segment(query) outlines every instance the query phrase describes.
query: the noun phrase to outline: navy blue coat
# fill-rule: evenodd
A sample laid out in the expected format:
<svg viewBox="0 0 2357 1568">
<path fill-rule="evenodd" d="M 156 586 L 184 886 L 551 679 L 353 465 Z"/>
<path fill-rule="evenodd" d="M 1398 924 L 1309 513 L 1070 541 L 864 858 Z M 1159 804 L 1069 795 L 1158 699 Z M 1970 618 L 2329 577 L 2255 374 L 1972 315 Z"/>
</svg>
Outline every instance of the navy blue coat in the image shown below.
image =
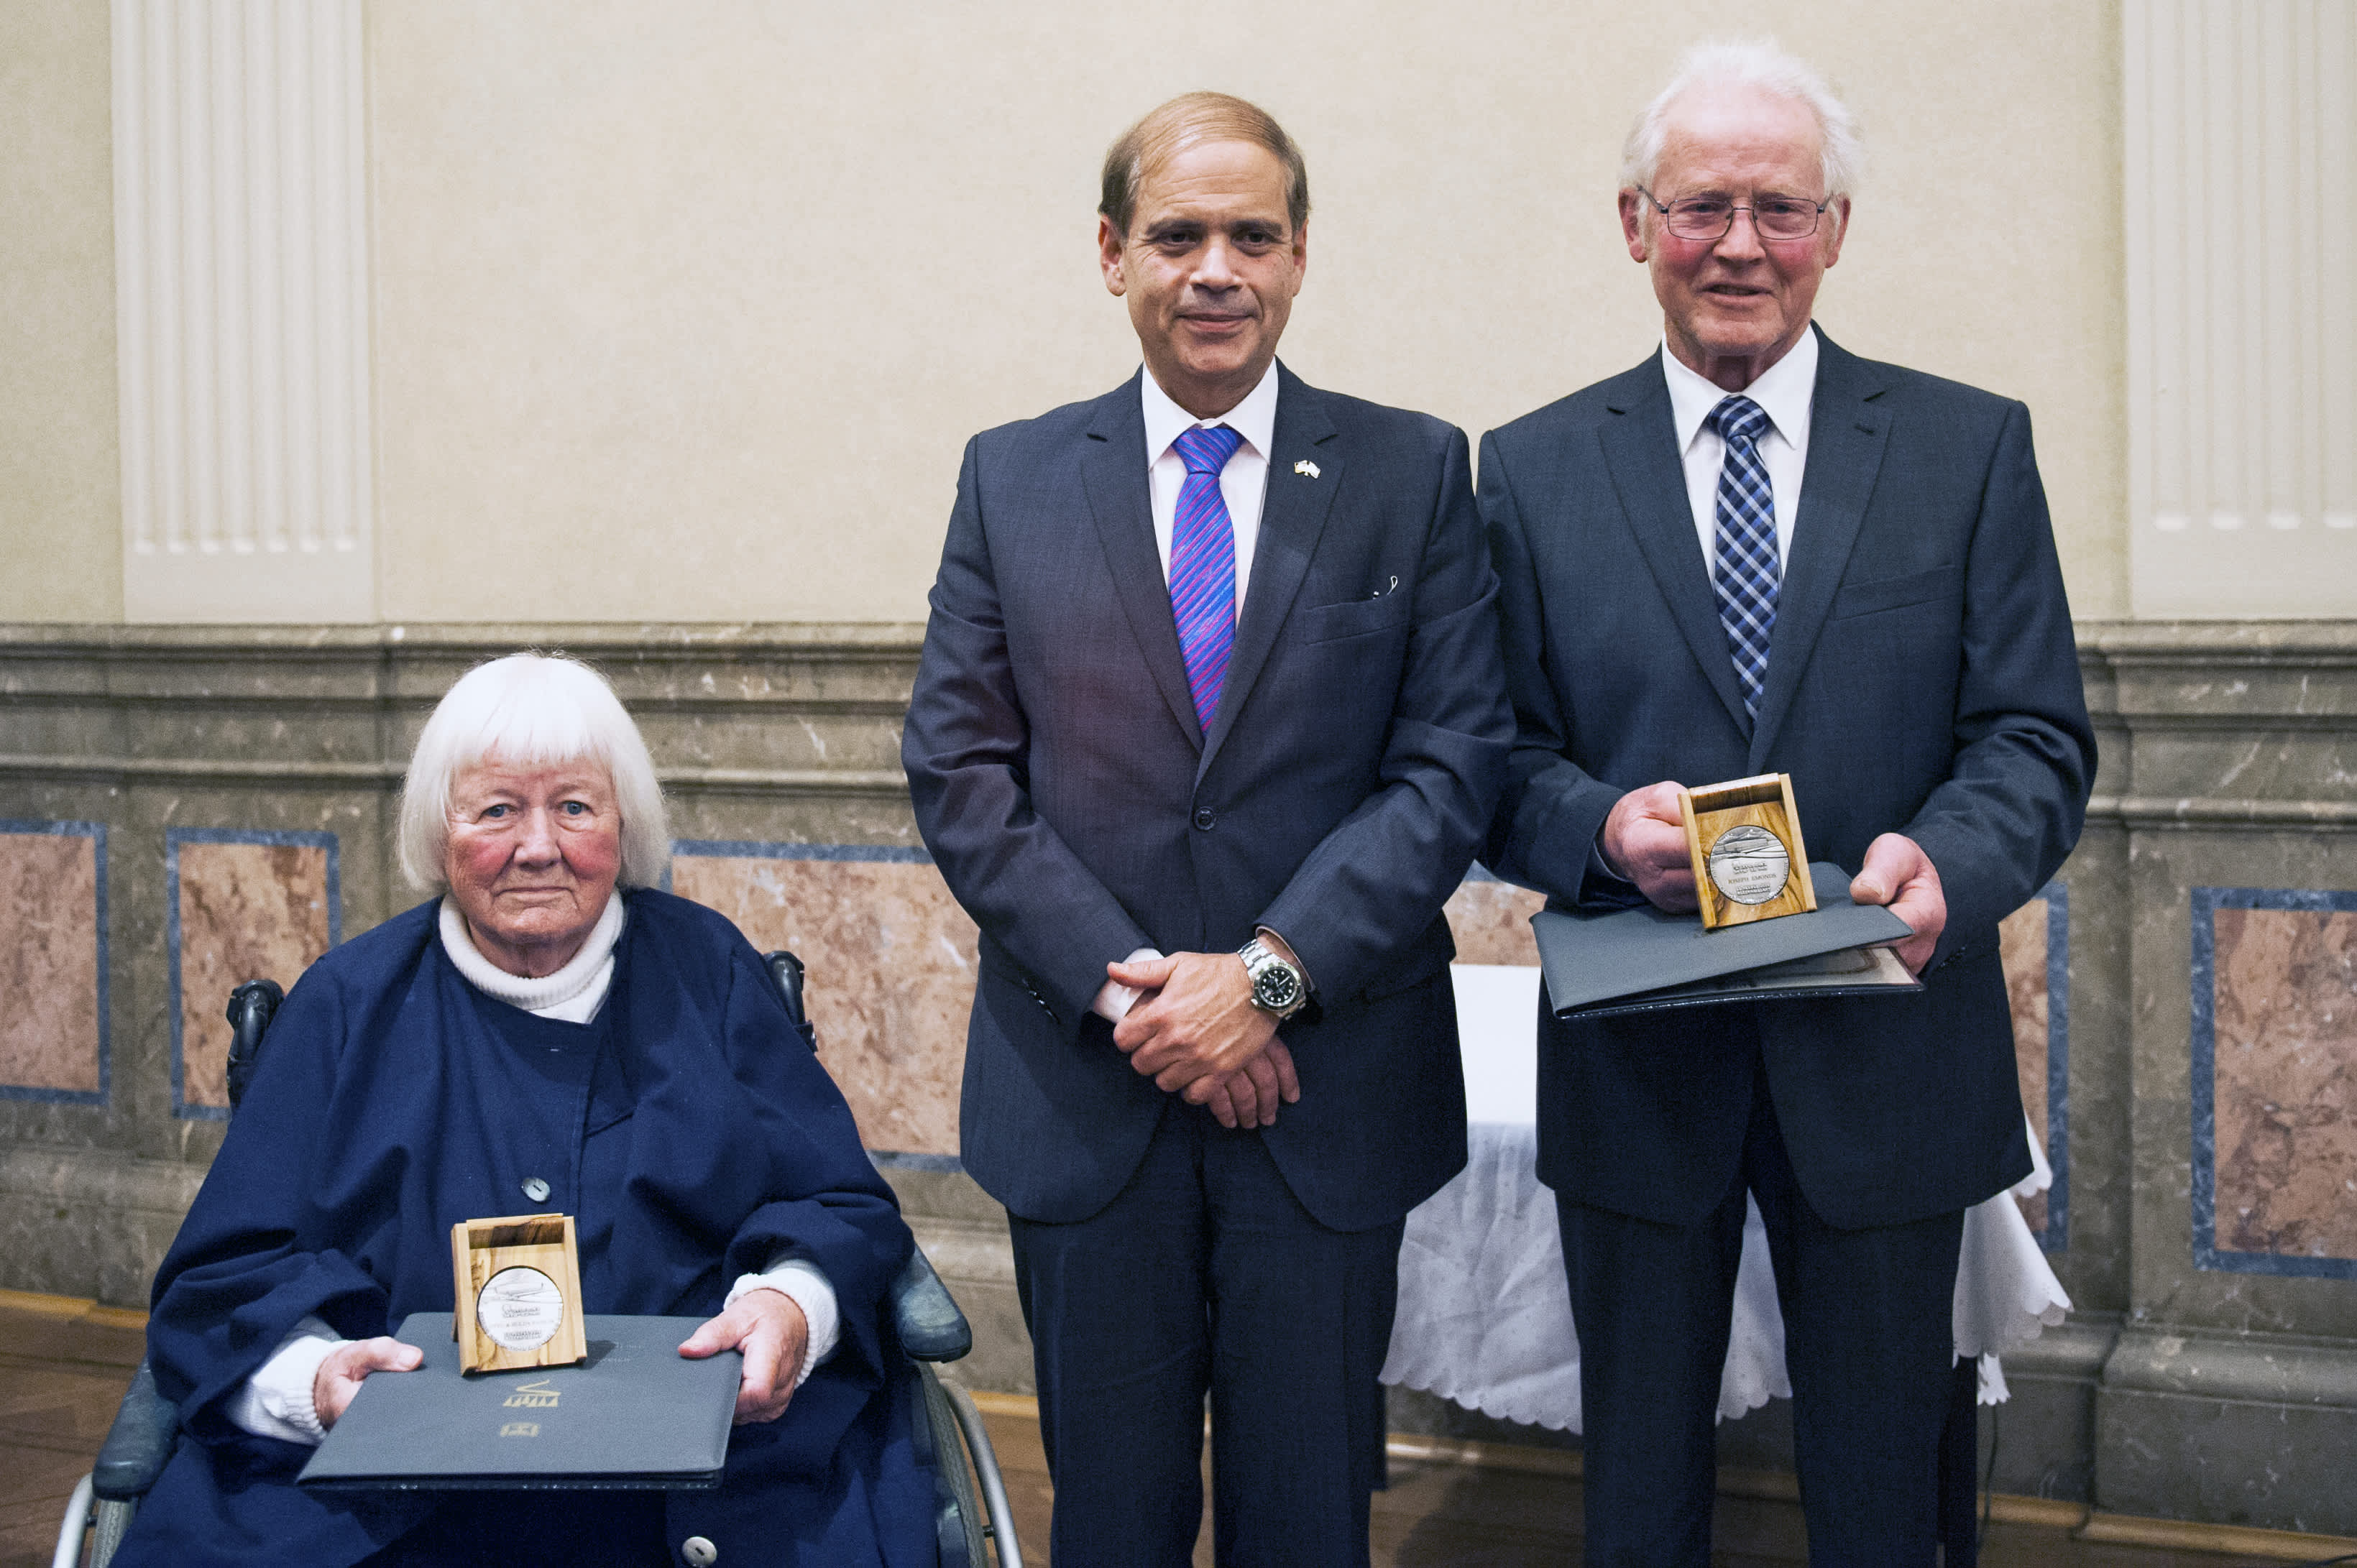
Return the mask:
<svg viewBox="0 0 2357 1568">
<path fill-rule="evenodd" d="M 729 1563 L 931 1563 L 931 1484 L 909 1446 L 907 1380 L 890 1374 L 879 1304 L 912 1242 L 833 1081 L 796 1035 L 757 955 L 723 916 L 670 894 L 632 891 L 608 1002 L 591 1026 L 552 1025 L 484 996 L 460 976 L 441 948 L 429 902 L 333 950 L 304 974 L 272 1026 L 259 1071 L 155 1283 L 148 1351 L 160 1390 L 181 1407 L 184 1435 L 119 1563 L 351 1564 L 422 1522 L 433 1502 L 414 1495 L 306 1494 L 291 1483 L 308 1449 L 244 1434 L 224 1415 L 224 1402 L 307 1314 L 353 1339 L 388 1333 L 410 1313 L 452 1309 L 449 1227 L 465 1219 L 524 1211 L 521 1174 L 550 1181 L 546 1211 L 576 1214 L 588 1312 L 708 1316 L 735 1278 L 784 1253 L 813 1261 L 838 1292 L 843 1337 L 776 1423 L 737 1428 L 719 1491 L 668 1493 L 668 1539 L 705 1535 Z M 578 1069 L 547 1068 L 522 1033 L 597 1030 Z"/>
<path fill-rule="evenodd" d="M 1110 1201 L 1137 1166 L 1168 1097 L 1132 1069 L 1090 1006 L 1111 962 L 1145 945 L 1168 952 L 1233 950 L 1265 923 L 1292 945 L 1317 986 L 1324 1017 L 1283 1026 L 1303 1092 L 1263 1135 L 1290 1189 L 1318 1221 L 1346 1231 L 1390 1223 L 1444 1183 L 1465 1161 L 1461 1076 L 1448 965 L 1454 950 L 1441 908 L 1478 850 L 1495 802 L 1512 733 L 1497 647 L 1495 586 L 1470 495 L 1466 437 L 1437 420 L 1308 388 L 1283 367 L 1258 543 L 1218 714 L 1208 735 L 1197 724 L 1153 531 L 1139 383 L 974 437 L 965 453 L 902 746 L 919 825 L 944 878 L 983 932 L 961 1110 L 964 1166 L 1017 1216 L 1053 1222 L 1083 1219 Z"/>
<path fill-rule="evenodd" d="M 1949 915 L 1920 995 L 1762 1004 L 1756 1008 L 1770 1094 L 1796 1176 L 1819 1215 L 1844 1228 L 1894 1224 L 1968 1208 L 2029 1171 L 1996 925 L 2053 875 L 2077 839 L 2096 763 L 2067 603 L 2023 404 L 1846 352 L 1823 336 L 1807 458 L 1757 725 L 1747 724 L 1688 500 L 1663 371 L 1657 357 L 1493 432 L 1483 442 L 1479 494 L 1497 563 L 1518 739 L 1488 865 L 1565 907 L 1583 902 L 1589 846 L 1621 793 L 1666 779 L 1692 785 L 1789 771 L 1809 855 L 1856 871 L 1878 833 L 1911 835 L 1941 873 Z M 1732 1182 L 1752 1101 L 1751 1054 L 1729 1038 L 1730 1012 L 1706 1008 L 1563 1024 L 1541 1008 L 1539 1175 L 1567 1198 L 1667 1224 L 1697 1221 Z"/>
</svg>

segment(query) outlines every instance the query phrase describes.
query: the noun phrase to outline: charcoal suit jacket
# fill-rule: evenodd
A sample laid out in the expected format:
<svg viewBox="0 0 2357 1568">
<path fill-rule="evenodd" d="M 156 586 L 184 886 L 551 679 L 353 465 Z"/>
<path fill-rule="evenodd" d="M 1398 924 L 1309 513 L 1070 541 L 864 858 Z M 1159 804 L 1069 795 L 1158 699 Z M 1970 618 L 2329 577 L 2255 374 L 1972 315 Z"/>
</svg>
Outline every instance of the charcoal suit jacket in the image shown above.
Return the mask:
<svg viewBox="0 0 2357 1568">
<path fill-rule="evenodd" d="M 1471 496 L 1466 436 L 1438 420 L 1312 389 L 1282 368 L 1259 541 L 1214 723 L 1198 725 L 1153 529 L 1139 383 L 974 437 L 965 451 L 902 746 L 918 824 L 950 888 L 982 929 L 961 1108 L 963 1164 L 986 1190 L 1025 1219 L 1077 1221 L 1104 1207 L 1133 1174 L 1171 1096 L 1134 1070 L 1090 1005 L 1114 961 L 1137 950 L 1232 951 L 1265 924 L 1290 943 L 1315 986 L 1317 1010 L 1283 1025 L 1303 1093 L 1263 1135 L 1284 1177 L 1313 1218 L 1340 1230 L 1389 1224 L 1444 1183 L 1466 1158 L 1462 1090 L 1442 906 L 1480 845 L 1501 788 L 1512 729 L 1498 650 L 1495 583 Z"/>
<path fill-rule="evenodd" d="M 1970 1207 L 2029 1171 L 1996 926 L 2051 876 L 2079 835 L 2095 764 L 2069 611 L 2023 404 L 1850 353 L 1823 337 L 1806 460 L 1757 723 L 1748 723 L 1692 514 L 1659 356 L 1491 433 L 1483 441 L 1479 494 L 1501 581 L 1501 613 L 1518 735 L 1488 864 L 1568 908 L 1610 897 L 1590 875 L 1589 847 L 1621 793 L 1665 779 L 1694 786 L 1789 771 L 1809 856 L 1856 872 L 1878 833 L 1901 832 L 1922 846 L 1942 876 L 1949 915 L 1919 994 L 1750 1004 L 1761 1045 L 1754 1057 L 1735 1010 L 1704 1008 L 1564 1024 L 1542 1007 L 1539 1082 L 1540 1176 L 1564 1197 L 1667 1224 L 1697 1221 L 1733 1180 L 1760 1063 L 1802 1191 L 1824 1219 L 1846 1229 L 1899 1223 Z"/>
</svg>

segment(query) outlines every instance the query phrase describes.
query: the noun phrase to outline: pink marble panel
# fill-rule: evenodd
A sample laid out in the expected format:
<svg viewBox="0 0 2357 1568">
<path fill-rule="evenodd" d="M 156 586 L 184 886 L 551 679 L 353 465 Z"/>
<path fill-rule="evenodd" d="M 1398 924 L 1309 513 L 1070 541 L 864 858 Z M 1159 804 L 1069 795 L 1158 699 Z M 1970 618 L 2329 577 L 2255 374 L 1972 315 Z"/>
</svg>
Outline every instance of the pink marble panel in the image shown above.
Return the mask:
<svg viewBox="0 0 2357 1568">
<path fill-rule="evenodd" d="M 2214 912 L 2215 1244 L 2224 1251 L 2357 1259 L 2357 913 L 2221 908 Z"/>
<path fill-rule="evenodd" d="M 1457 961 L 1469 964 L 1535 967 L 1539 961 L 1528 921 L 1545 904 L 1543 896 L 1501 881 L 1466 881 L 1447 901 L 1446 911 L 1457 946 Z"/>
<path fill-rule="evenodd" d="M 2042 1142 L 2049 1125 L 2048 1106 L 2050 1026 L 2048 985 L 2050 951 L 2049 904 L 2039 897 L 2009 915 L 2000 925 L 2001 961 L 2008 989 L 2021 1099 L 2033 1133 Z M 2046 1230 L 2048 1197 L 2043 1192 L 2020 1202 L 2032 1230 Z"/>
<path fill-rule="evenodd" d="M 97 847 L 91 837 L 17 832 L 0 833 L 0 1086 L 95 1094 L 102 1088 Z"/>
<path fill-rule="evenodd" d="M 231 1039 L 225 1011 L 231 991 L 247 980 L 270 979 L 288 989 L 329 946 L 329 853 L 324 845 L 183 842 L 178 846 L 179 946 L 181 1102 L 187 1106 L 228 1107 L 225 1072 Z"/>
<path fill-rule="evenodd" d="M 809 967 L 806 1000 L 823 1062 L 851 1104 L 867 1147 L 881 1151 L 955 1155 L 959 1149 L 957 1109 L 975 971 L 977 931 L 931 865 L 724 855 L 678 855 L 673 860 L 673 890 L 727 914 L 759 950 L 789 948 Z"/>
</svg>

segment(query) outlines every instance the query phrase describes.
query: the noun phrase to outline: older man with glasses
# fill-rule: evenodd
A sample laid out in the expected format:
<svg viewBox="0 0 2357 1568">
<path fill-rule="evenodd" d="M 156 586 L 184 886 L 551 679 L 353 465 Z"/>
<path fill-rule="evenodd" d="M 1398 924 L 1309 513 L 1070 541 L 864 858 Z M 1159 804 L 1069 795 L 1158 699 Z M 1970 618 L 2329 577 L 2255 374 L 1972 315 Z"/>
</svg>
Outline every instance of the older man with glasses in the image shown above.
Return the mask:
<svg viewBox="0 0 2357 1568">
<path fill-rule="evenodd" d="M 1581 1360 L 1588 1563 L 1660 1568 L 1708 1563 L 1717 1402 L 1748 1197 L 1763 1215 L 1784 1319 L 1801 1487 L 1813 1563 L 1897 1568 L 1935 1562 L 1939 1444 L 1953 1379 L 1951 1309 L 1963 1213 L 2029 1171 L 1996 925 L 2051 876 L 2078 837 L 2095 763 L 2063 585 L 2022 404 L 1843 351 L 1811 323 L 1820 283 L 1842 252 L 1858 153 L 1849 114 L 1810 68 L 1766 45 L 1698 48 L 1635 124 L 1618 197 L 1629 252 L 1647 266 L 1665 318 L 1660 354 L 1486 436 L 1479 488 L 1498 571 L 1518 739 L 1487 864 L 1565 908 L 1696 908 L 1677 788 L 1788 771 L 1811 850 L 1854 871 L 1853 898 L 1891 906 L 1915 933 L 1897 950 L 1923 989 L 1891 996 L 1732 1004 L 1566 1022 L 1541 1009 L 1538 1173 L 1555 1190 Z"/>
</svg>

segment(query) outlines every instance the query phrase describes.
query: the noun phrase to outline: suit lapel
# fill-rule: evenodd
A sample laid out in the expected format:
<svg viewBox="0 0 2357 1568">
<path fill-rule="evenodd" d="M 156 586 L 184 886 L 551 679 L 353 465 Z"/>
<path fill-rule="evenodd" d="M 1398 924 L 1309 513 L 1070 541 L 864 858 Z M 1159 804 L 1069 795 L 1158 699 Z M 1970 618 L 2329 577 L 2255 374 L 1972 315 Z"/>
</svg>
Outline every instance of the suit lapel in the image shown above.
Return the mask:
<svg viewBox="0 0 2357 1568">
<path fill-rule="evenodd" d="M 1199 749 L 1203 746 L 1174 620 L 1168 585 L 1156 542 L 1148 482 L 1141 394 L 1136 376 L 1123 387 L 1099 400 L 1080 456 L 1084 489 L 1118 597 L 1156 684 L 1184 733 Z"/>
<path fill-rule="evenodd" d="M 1620 378 L 1607 403 L 1617 417 L 1599 427 L 1599 437 L 1621 506 L 1677 627 L 1716 693 L 1738 727 L 1749 724 L 1691 510 L 1666 381 L 1657 355 Z"/>
<path fill-rule="evenodd" d="M 1768 668 L 1749 757 L 1754 772 L 1760 770 L 1800 684 L 1857 537 L 1886 447 L 1890 415 L 1873 404 L 1885 387 L 1868 364 L 1837 348 L 1820 331 L 1820 360 L 1812 404 L 1809 447 L 1787 566 L 1780 591 Z"/>
<path fill-rule="evenodd" d="M 1207 770 L 1245 704 L 1299 588 L 1343 477 L 1345 454 L 1331 441 L 1336 433 L 1319 395 L 1279 364 L 1278 400 L 1255 555 L 1216 714 L 1199 767 L 1198 779 Z M 1315 480 L 1295 471 L 1297 463 L 1311 459 L 1318 471 Z"/>
</svg>

